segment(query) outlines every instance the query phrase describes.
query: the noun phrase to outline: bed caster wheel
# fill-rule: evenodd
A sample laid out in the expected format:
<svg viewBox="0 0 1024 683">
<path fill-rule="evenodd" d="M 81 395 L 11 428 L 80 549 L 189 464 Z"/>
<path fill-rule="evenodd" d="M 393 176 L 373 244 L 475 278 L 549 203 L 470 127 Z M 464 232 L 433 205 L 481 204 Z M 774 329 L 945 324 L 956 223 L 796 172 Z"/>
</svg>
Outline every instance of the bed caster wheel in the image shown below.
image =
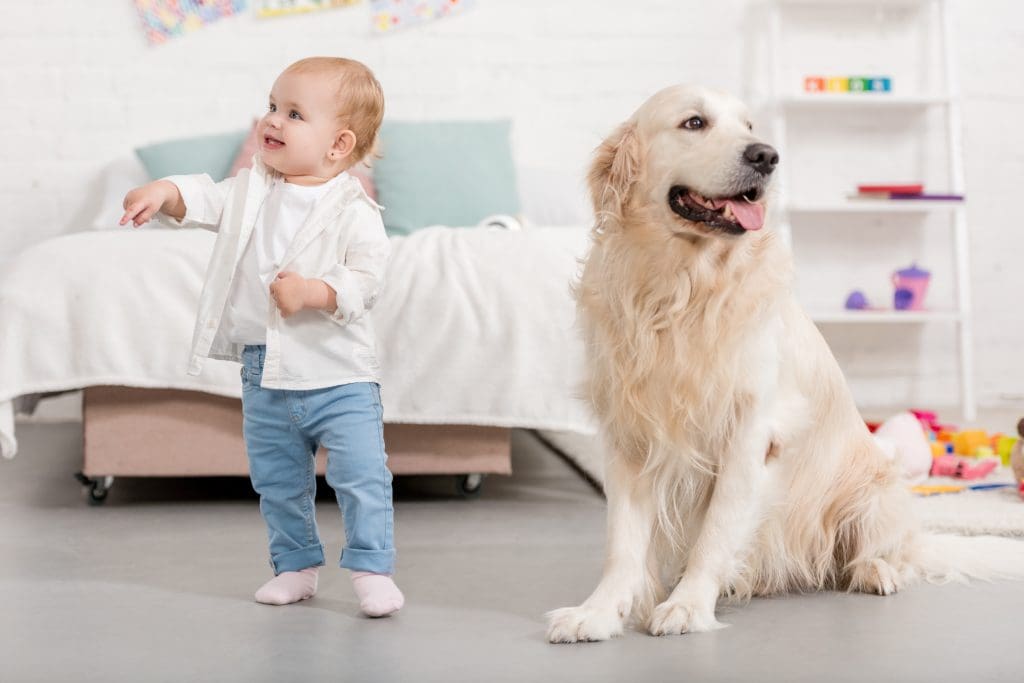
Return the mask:
<svg viewBox="0 0 1024 683">
<path fill-rule="evenodd" d="M 88 504 L 94 506 L 102 505 L 105 501 L 109 491 L 97 485 L 95 485 L 88 490 Z"/>
<path fill-rule="evenodd" d="M 89 505 L 94 506 L 102 505 L 105 501 L 108 495 L 110 486 L 113 484 L 114 476 L 107 476 L 96 479 L 92 479 L 88 477 L 81 472 L 77 472 L 74 477 L 86 488 L 87 500 Z"/>
<path fill-rule="evenodd" d="M 456 477 L 456 490 L 459 496 L 465 499 L 469 499 L 478 497 L 482 489 L 482 485 L 484 474 L 474 473 Z"/>
</svg>

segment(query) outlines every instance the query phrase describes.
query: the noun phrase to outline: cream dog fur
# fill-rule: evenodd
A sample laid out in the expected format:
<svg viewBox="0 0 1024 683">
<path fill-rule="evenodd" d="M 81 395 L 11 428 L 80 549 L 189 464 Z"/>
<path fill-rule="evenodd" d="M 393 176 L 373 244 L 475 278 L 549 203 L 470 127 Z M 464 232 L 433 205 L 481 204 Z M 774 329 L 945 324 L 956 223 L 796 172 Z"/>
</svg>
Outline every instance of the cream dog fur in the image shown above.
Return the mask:
<svg viewBox="0 0 1024 683">
<path fill-rule="evenodd" d="M 632 619 L 657 636 L 721 628 L 715 614 L 717 599 L 835 588 L 887 595 L 914 581 L 1024 576 L 1024 544 L 1007 539 L 942 537 L 921 533 L 908 507 L 909 494 L 894 463 L 877 447 L 861 418 L 830 349 L 793 296 L 791 253 L 772 229 L 770 180 L 779 155 L 755 137 L 744 105 L 730 96 L 703 88 L 676 86 L 655 94 L 598 148 L 588 180 L 597 217 L 592 246 L 576 292 L 587 352 L 588 396 L 601 423 L 607 446 L 605 473 L 608 513 L 606 562 L 600 584 L 581 605 L 549 613 L 550 642 L 598 641 L 619 634 Z"/>
</svg>

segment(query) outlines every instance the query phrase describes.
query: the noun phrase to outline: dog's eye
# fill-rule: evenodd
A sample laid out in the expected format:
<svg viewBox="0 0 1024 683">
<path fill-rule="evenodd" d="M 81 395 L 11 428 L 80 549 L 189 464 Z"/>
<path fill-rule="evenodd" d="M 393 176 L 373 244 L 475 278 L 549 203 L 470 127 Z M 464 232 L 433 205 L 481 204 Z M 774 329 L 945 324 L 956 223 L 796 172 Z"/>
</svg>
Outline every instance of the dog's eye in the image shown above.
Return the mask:
<svg viewBox="0 0 1024 683">
<path fill-rule="evenodd" d="M 746 124 L 749 131 L 751 132 L 753 131 L 753 127 L 752 123 L 748 122 Z"/>
<path fill-rule="evenodd" d="M 705 124 L 704 119 L 699 116 L 694 116 L 682 122 L 679 127 L 690 130 L 698 130 L 704 128 Z"/>
</svg>

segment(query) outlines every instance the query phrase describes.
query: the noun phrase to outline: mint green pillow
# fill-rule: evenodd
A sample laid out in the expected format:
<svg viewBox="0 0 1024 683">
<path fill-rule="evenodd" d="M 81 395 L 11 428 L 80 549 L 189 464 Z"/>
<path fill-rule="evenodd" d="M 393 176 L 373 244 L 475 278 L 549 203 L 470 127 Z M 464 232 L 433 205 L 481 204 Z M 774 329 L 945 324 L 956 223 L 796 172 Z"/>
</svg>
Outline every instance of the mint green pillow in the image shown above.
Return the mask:
<svg viewBox="0 0 1024 683">
<path fill-rule="evenodd" d="M 137 148 L 135 151 L 152 180 L 170 175 L 207 173 L 214 181 L 220 181 L 226 177 L 231 168 L 237 152 L 249 133 L 248 128 L 240 131 L 172 140 Z"/>
<path fill-rule="evenodd" d="M 380 135 L 382 157 L 373 163 L 373 176 L 380 204 L 385 207 L 382 217 L 389 234 L 408 234 L 427 225 L 472 226 L 491 214 L 516 214 L 519 210 L 518 192 L 510 144 L 510 122 L 506 120 L 489 121 L 440 121 L 418 122 L 388 121 L 383 124 Z"/>
</svg>

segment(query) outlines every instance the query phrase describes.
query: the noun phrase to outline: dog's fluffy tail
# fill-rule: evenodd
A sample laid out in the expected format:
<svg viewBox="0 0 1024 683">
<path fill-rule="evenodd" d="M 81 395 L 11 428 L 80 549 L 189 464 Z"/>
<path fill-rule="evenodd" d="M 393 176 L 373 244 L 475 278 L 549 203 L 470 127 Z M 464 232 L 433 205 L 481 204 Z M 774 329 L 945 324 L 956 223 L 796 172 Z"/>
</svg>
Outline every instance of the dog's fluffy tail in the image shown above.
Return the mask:
<svg viewBox="0 0 1024 683">
<path fill-rule="evenodd" d="M 914 553 L 909 563 L 921 579 L 932 583 L 965 582 L 970 579 L 991 580 L 1024 580 L 1024 541 L 1010 538 L 987 536 L 966 537 L 941 534 L 920 534 Z"/>
</svg>

